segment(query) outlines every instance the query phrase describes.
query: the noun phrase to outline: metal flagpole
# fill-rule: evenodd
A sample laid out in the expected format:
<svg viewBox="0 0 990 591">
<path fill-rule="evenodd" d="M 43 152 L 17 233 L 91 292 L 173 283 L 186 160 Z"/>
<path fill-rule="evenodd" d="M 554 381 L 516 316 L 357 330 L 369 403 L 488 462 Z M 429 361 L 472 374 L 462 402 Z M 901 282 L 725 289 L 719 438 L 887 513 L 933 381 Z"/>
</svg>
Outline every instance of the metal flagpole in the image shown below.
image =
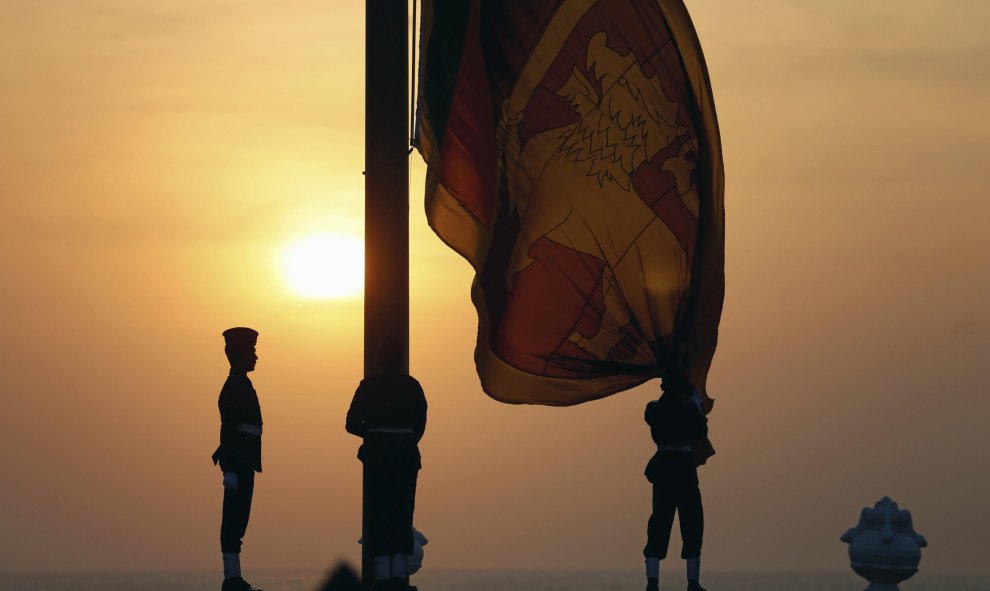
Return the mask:
<svg viewBox="0 0 990 591">
<path fill-rule="evenodd" d="M 364 376 L 369 377 L 398 369 L 400 373 L 408 373 L 409 304 L 408 257 L 409 184 L 408 152 L 408 15 L 407 0 L 366 0 L 365 139 L 365 241 Z M 375 541 L 369 539 L 368 483 L 366 477 L 363 485 L 362 526 L 364 537 L 362 552 L 362 580 L 367 587 L 374 581 L 373 556 L 369 553 Z M 385 343 L 401 348 L 400 368 L 383 368 L 381 352 Z"/>
</svg>

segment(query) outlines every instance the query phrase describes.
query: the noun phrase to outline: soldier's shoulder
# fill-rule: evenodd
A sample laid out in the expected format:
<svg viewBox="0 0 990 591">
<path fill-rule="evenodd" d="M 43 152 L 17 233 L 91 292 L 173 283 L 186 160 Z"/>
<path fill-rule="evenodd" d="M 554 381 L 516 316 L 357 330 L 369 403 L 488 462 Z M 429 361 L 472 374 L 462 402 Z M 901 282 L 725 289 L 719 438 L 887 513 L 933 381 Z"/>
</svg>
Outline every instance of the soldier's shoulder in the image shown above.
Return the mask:
<svg viewBox="0 0 990 591">
<path fill-rule="evenodd" d="M 234 375 L 232 374 L 227 377 L 221 390 L 221 396 L 225 394 L 233 394 L 247 390 L 253 389 L 252 381 L 245 375 Z"/>
<path fill-rule="evenodd" d="M 421 384 L 417 379 L 410 375 L 406 374 L 401 377 L 402 382 L 409 387 L 414 388 L 421 388 Z"/>
</svg>

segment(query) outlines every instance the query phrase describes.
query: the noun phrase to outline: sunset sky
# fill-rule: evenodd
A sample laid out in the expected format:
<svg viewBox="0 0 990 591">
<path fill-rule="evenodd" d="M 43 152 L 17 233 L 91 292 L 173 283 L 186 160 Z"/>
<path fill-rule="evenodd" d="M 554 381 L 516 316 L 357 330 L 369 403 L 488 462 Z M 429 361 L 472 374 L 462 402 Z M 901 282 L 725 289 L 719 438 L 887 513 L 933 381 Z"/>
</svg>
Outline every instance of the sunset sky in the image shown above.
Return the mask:
<svg viewBox="0 0 990 591">
<path fill-rule="evenodd" d="M 221 330 L 246 324 L 260 330 L 256 383 L 265 416 L 265 458 L 244 550 L 249 569 L 323 568 L 340 557 L 359 558 L 361 466 L 355 455 L 360 441 L 344 432 L 344 413 L 362 373 L 362 304 L 359 294 L 325 299 L 304 298 L 286 279 L 285 248 L 312 234 L 363 236 L 363 2 L 338 0 L 259 1 L 255 0 L 0 0 L 0 570 L 219 570 L 220 473 L 209 459 L 218 439 L 217 395 L 227 373 Z M 990 378 L 990 40 L 990 3 L 985 0 L 688 0 L 708 60 L 721 124 L 727 176 L 727 290 L 721 337 L 708 388 L 717 402 L 709 423 L 717 454 L 700 472 L 706 514 L 705 565 L 712 570 L 845 570 L 849 561 L 839 535 L 856 523 L 860 509 L 887 494 L 913 513 L 916 529 L 928 538 L 921 571 L 990 572 Z M 469 297 L 472 269 L 427 228 L 422 207 L 424 165 L 414 154 L 411 167 L 411 365 L 430 402 L 415 523 L 429 538 L 427 569 L 640 569 L 651 493 L 642 471 L 654 448 L 641 410 L 659 392 L 655 383 L 571 409 L 502 405 L 483 395 L 472 363 L 477 318 Z M 344 280 L 352 259 L 344 257 L 329 271 Z"/>
</svg>

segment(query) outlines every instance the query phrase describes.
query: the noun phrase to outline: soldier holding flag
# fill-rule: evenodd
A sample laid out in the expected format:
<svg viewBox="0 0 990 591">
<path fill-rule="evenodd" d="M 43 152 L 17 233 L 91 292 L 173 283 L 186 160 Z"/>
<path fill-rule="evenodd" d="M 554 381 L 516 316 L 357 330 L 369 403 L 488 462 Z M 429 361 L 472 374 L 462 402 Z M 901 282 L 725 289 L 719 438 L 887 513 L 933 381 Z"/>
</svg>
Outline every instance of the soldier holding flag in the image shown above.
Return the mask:
<svg viewBox="0 0 990 591">
<path fill-rule="evenodd" d="M 700 584 L 700 559 L 704 526 L 703 509 L 697 473 L 695 446 L 706 444 L 708 431 L 707 420 L 701 408 L 701 398 L 686 381 L 665 380 L 662 386 L 664 393 L 659 399 L 648 403 L 644 416 L 658 449 L 648 464 L 644 474 L 653 486 L 652 504 L 653 510 L 648 522 L 647 541 L 644 551 L 648 584 L 647 591 L 658 591 L 659 562 L 666 557 L 675 511 L 678 515 L 683 543 L 681 556 L 686 562 L 688 591 L 704 591 Z"/>
</svg>

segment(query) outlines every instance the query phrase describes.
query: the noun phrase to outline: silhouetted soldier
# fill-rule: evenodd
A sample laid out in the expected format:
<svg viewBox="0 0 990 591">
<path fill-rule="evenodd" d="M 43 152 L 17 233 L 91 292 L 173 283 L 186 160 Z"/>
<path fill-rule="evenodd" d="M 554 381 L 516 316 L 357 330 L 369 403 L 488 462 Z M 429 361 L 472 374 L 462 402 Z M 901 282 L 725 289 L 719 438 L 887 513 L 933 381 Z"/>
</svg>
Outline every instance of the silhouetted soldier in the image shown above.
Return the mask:
<svg viewBox="0 0 990 591">
<path fill-rule="evenodd" d="M 230 364 L 230 373 L 220 393 L 218 404 L 221 418 L 220 445 L 212 456 L 223 472 L 223 512 L 220 536 L 224 575 L 222 591 L 250 591 L 255 589 L 241 577 L 240 552 L 249 519 L 254 487 L 255 472 L 261 472 L 261 449 L 262 419 L 259 400 L 247 373 L 254 370 L 258 358 L 256 354 L 257 331 L 243 326 L 224 330 L 225 352 Z"/>
<path fill-rule="evenodd" d="M 363 462 L 364 482 L 364 545 L 374 558 L 374 590 L 402 590 L 408 588 L 409 558 L 413 551 L 413 520 L 417 474 L 421 466 L 418 444 L 425 430 L 427 405 L 424 393 L 417 380 L 399 371 L 401 350 L 389 345 L 381 354 L 386 373 L 363 379 L 356 391 L 346 417 L 346 430 L 364 439 L 357 456 Z"/>
<path fill-rule="evenodd" d="M 703 526 L 703 511 L 693 445 L 704 443 L 708 431 L 706 418 L 701 409 L 699 396 L 688 383 L 664 380 L 664 393 L 658 400 L 649 402 L 644 415 L 658 450 L 649 462 L 645 472 L 647 478 L 653 485 L 652 507 L 653 511 L 648 524 L 648 539 L 644 551 L 648 582 L 647 591 L 656 591 L 658 587 L 660 560 L 666 557 L 675 510 L 678 515 L 683 544 L 681 555 L 687 562 L 688 591 L 704 591 L 699 582 Z"/>
</svg>

